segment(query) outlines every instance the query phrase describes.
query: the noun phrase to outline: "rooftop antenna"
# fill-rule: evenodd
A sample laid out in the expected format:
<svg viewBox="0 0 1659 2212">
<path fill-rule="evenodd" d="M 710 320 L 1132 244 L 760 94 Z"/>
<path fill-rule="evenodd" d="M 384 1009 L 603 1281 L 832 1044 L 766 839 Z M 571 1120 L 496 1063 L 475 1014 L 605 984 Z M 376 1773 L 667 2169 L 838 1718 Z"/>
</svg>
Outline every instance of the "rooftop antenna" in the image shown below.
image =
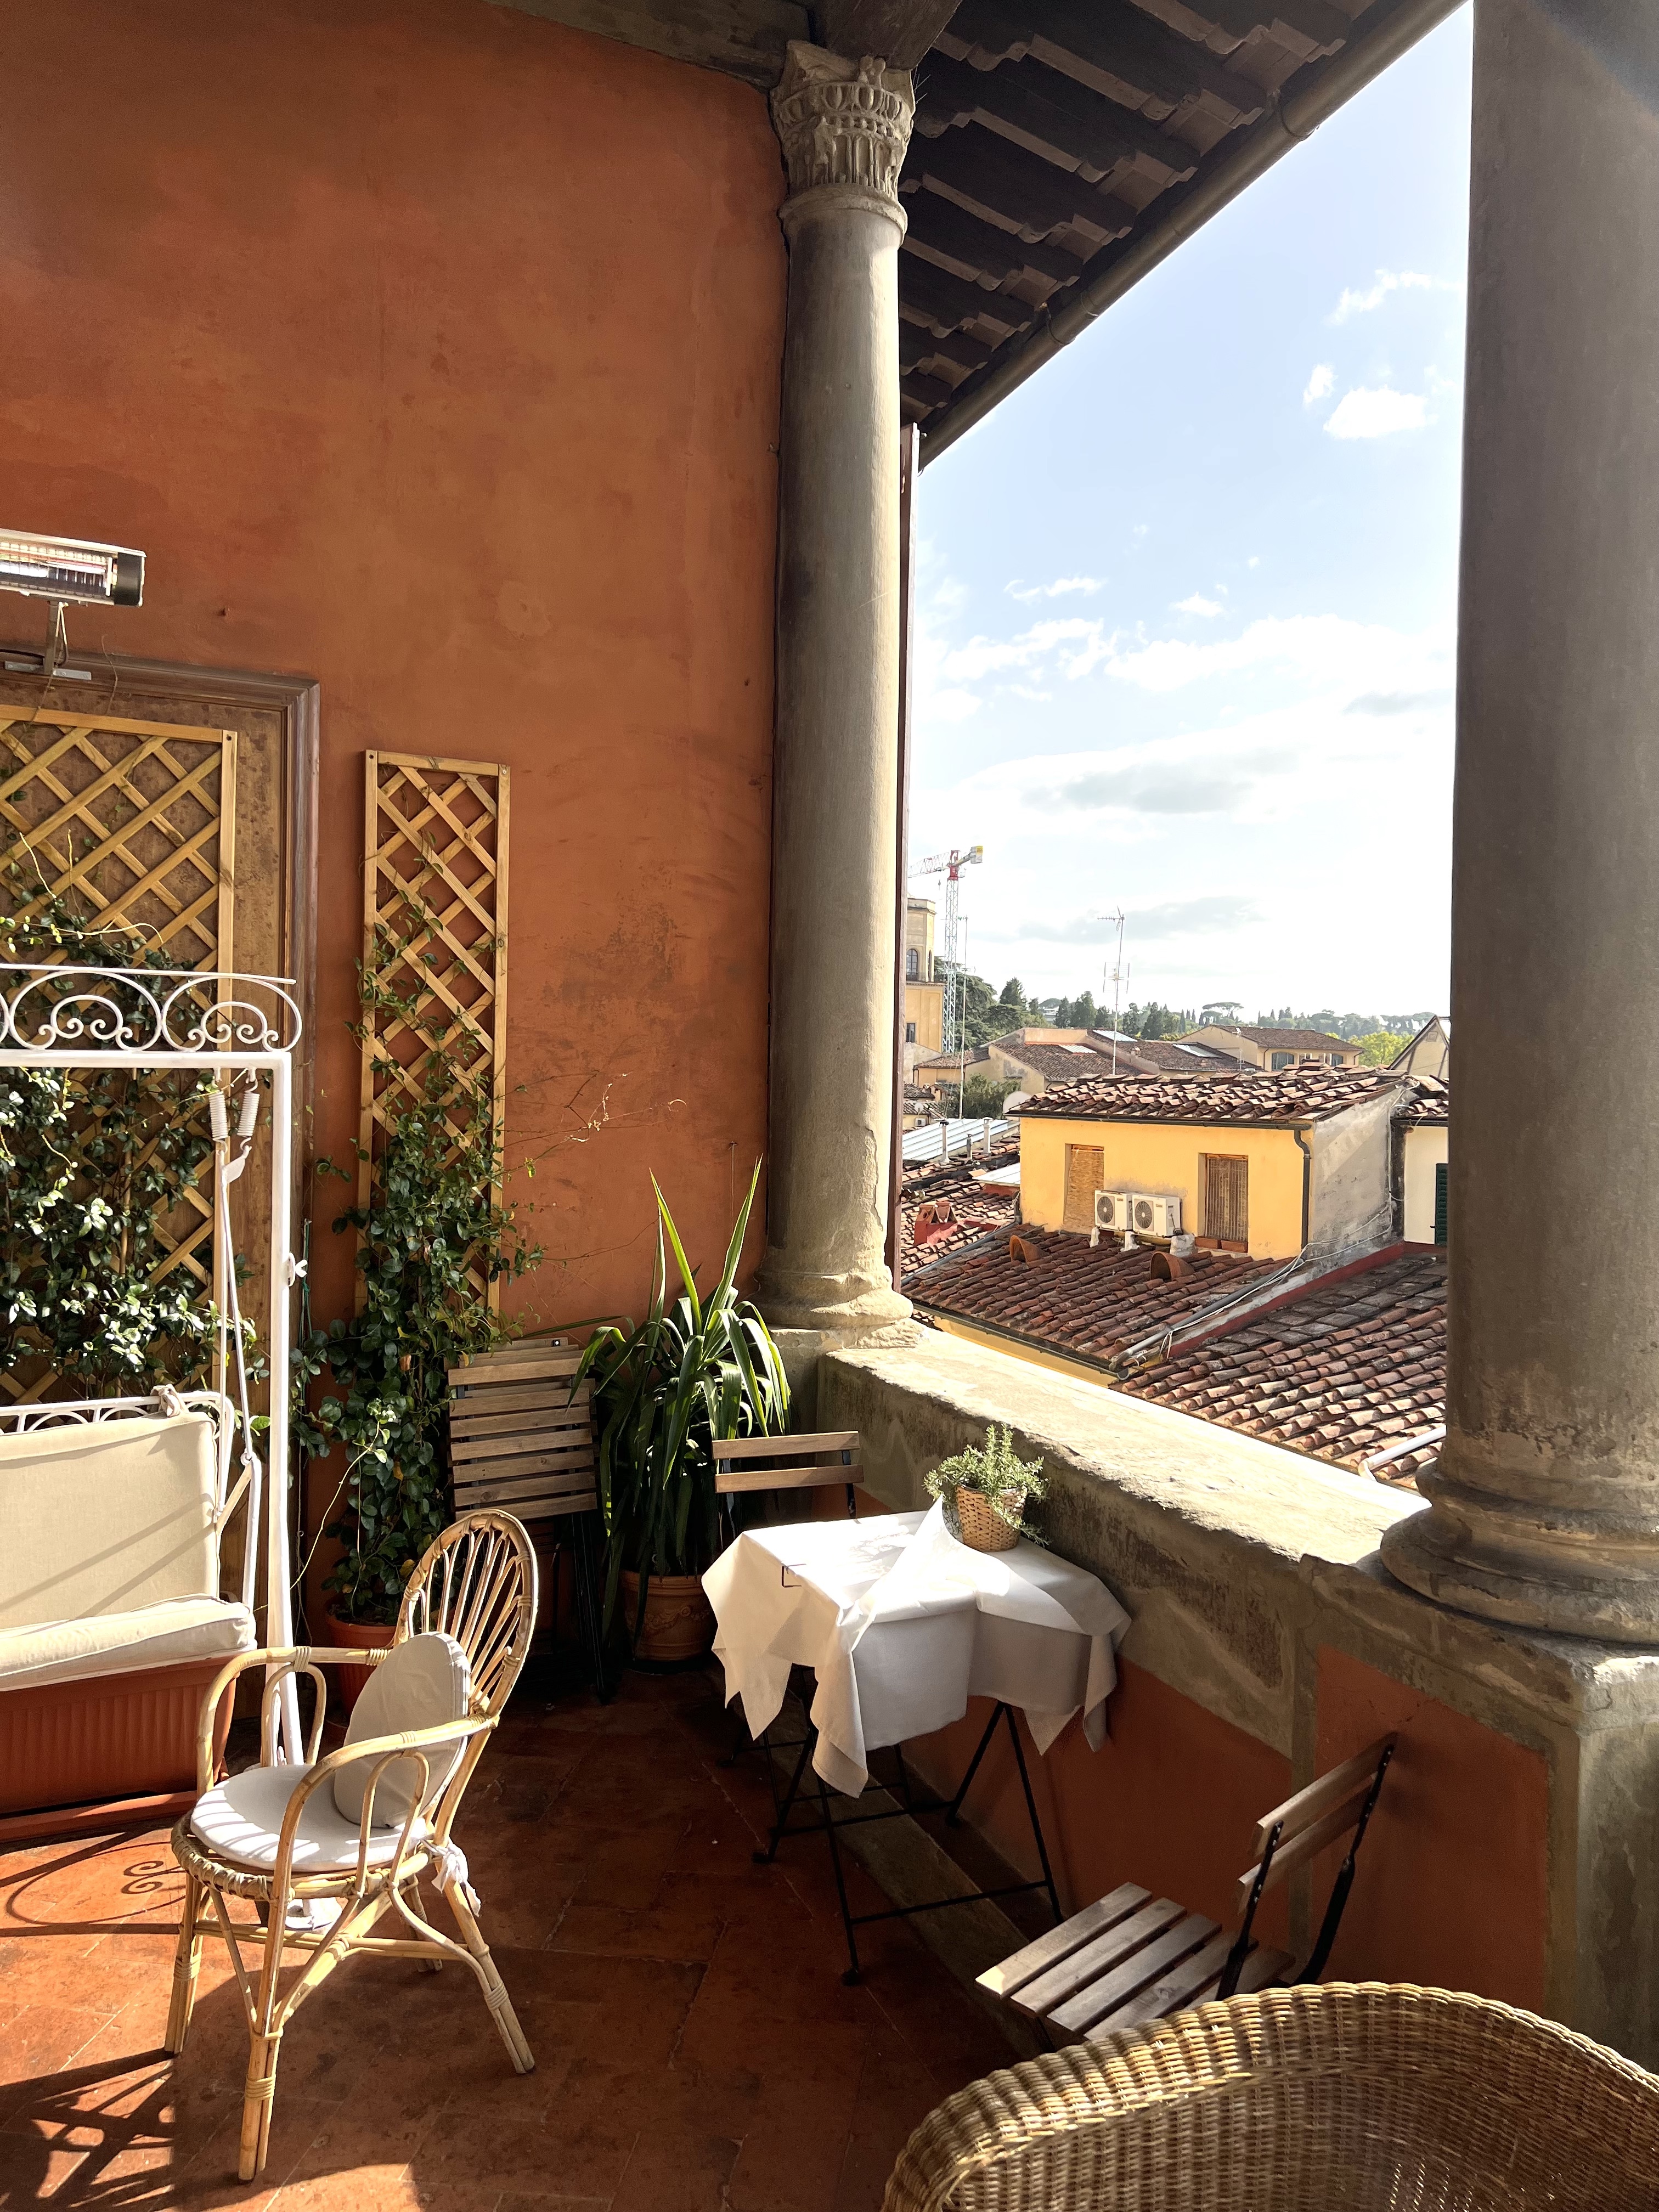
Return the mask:
<svg viewBox="0 0 1659 2212">
<path fill-rule="evenodd" d="M 1126 916 L 1120 905 L 1109 914 L 1098 915 L 1095 918 L 1115 926 L 1117 935 L 1117 946 L 1115 963 L 1103 980 L 1112 985 L 1114 1010 L 1111 1073 L 1115 1079 L 1117 1073 L 1118 1036 L 1121 1026 L 1121 991 L 1130 972 L 1124 963 L 1123 953 Z"/>
</svg>

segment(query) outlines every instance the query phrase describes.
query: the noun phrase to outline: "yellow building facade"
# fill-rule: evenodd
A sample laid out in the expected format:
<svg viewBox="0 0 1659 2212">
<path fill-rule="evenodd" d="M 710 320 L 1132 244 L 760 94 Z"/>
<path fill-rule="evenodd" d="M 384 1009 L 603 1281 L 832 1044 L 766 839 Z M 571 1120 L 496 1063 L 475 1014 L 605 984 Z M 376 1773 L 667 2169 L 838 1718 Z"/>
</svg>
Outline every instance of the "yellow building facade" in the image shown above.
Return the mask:
<svg viewBox="0 0 1659 2212">
<path fill-rule="evenodd" d="M 1331 1250 L 1377 1243 L 1396 1233 L 1390 1162 L 1390 1127 L 1398 1097 L 1390 1085 L 1336 1111 L 1276 1123 L 1055 1115 L 1019 1114 L 1022 1218 L 1037 1228 L 1086 1234 L 1093 1228 L 1095 1191 L 1121 1191 L 1180 1199 L 1182 1231 L 1249 1252 L 1252 1257 L 1290 1259 L 1313 1245 Z"/>
<path fill-rule="evenodd" d="M 902 1064 L 908 1078 L 919 1060 L 936 1055 L 942 1050 L 942 1015 L 943 982 L 937 974 L 933 946 L 935 908 L 933 901 L 909 896 L 906 912 L 903 1053 Z"/>
</svg>

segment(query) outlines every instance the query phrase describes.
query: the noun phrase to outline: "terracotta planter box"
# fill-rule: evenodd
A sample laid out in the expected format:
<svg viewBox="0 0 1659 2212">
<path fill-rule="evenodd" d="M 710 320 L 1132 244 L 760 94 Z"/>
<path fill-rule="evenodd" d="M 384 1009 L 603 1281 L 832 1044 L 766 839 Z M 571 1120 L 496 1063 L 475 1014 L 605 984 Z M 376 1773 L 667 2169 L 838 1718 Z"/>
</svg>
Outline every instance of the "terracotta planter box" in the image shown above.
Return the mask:
<svg viewBox="0 0 1659 2212">
<path fill-rule="evenodd" d="M 342 1620 L 330 1613 L 325 1613 L 328 1644 L 333 1646 L 368 1650 L 390 1649 L 395 1635 L 394 1624 L 367 1624 Z M 372 1663 L 357 1666 L 341 1662 L 335 1667 L 339 1694 L 339 1717 L 349 1716 L 374 1672 Z"/>
<path fill-rule="evenodd" d="M 644 1619 L 633 1650 L 635 1659 L 654 1664 L 687 1663 L 704 1656 L 713 1646 L 715 1619 L 698 1576 L 652 1576 L 648 1583 Z M 631 1638 L 639 1611 L 639 1576 L 626 1570 L 621 1575 L 621 1610 Z"/>
<path fill-rule="evenodd" d="M 196 1790 L 196 1743 L 203 1697 L 225 1661 L 215 1659 L 0 1692 L 0 1817 L 85 1805 L 118 1807 L 120 1801 L 193 1796 Z M 226 1697 L 216 1717 L 216 1753 L 222 1753 L 233 1702 Z"/>
</svg>

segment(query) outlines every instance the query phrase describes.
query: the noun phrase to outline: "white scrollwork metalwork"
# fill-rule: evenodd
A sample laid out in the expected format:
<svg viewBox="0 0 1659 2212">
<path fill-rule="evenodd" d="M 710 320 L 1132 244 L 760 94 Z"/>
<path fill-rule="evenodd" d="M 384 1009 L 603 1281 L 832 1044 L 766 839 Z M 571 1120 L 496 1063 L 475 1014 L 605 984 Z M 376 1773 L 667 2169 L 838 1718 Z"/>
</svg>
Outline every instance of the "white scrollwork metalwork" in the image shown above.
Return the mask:
<svg viewBox="0 0 1659 2212">
<path fill-rule="evenodd" d="M 291 979 L 198 970 L 0 963 L 0 1049 L 63 1055 L 71 1052 L 143 1055 L 173 1052 L 192 1054 L 246 1054 L 290 1052 L 300 1040 L 303 1023 Z"/>
</svg>

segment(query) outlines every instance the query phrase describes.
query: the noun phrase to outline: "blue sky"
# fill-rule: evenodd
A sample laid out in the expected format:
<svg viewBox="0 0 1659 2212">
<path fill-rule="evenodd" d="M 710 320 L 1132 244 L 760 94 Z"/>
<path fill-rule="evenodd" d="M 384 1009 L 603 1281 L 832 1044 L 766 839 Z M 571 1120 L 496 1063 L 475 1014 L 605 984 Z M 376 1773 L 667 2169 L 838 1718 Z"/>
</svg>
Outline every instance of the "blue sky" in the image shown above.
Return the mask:
<svg viewBox="0 0 1659 2212">
<path fill-rule="evenodd" d="M 1471 22 L 1463 9 L 1200 233 L 921 477 L 910 859 L 982 842 L 986 862 L 963 878 L 969 965 L 1040 993 L 1101 990 L 1112 932 L 1096 917 L 1121 905 L 1127 915 L 1128 998 L 1194 1006 L 1207 999 L 1382 1012 L 1444 1006 L 1449 963 L 1449 823 Z"/>
</svg>

